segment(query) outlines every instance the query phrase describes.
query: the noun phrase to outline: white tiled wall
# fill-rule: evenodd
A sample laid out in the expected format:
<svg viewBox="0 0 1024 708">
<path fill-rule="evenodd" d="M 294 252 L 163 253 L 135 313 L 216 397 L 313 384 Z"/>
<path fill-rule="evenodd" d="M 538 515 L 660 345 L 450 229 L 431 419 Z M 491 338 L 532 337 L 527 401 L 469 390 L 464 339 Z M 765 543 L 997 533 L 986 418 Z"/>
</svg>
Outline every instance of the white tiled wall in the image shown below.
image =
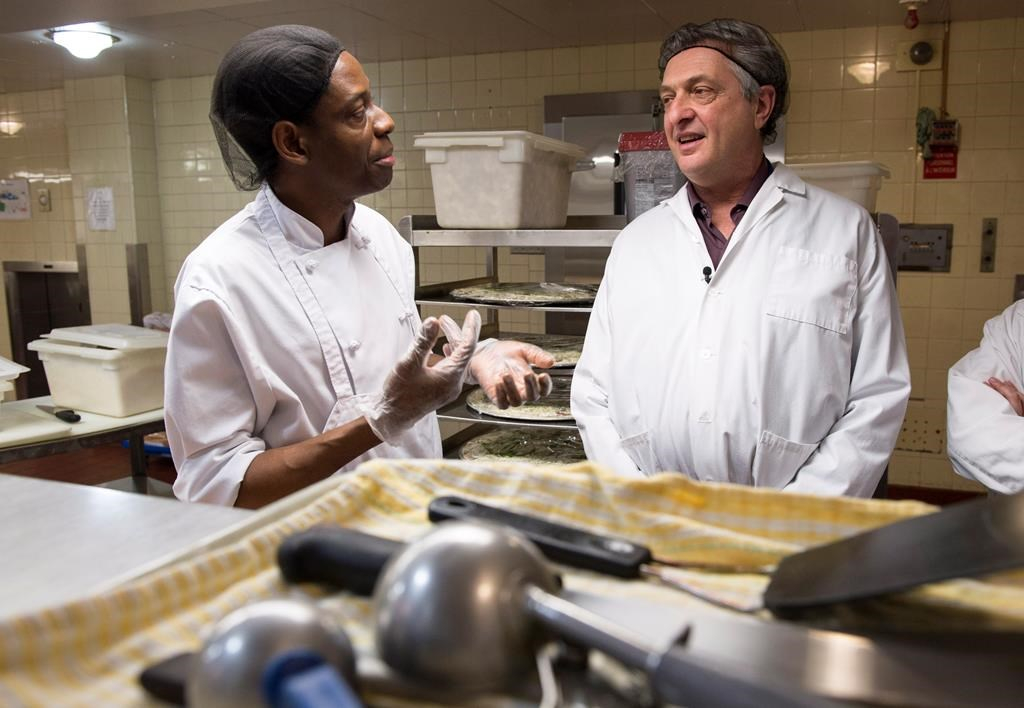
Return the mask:
<svg viewBox="0 0 1024 708">
<path fill-rule="evenodd" d="M 171 309 L 173 284 L 185 257 L 205 237 L 252 198 L 251 194 L 238 192 L 227 175 L 208 118 L 212 76 L 154 81 L 153 88 L 157 146 L 156 155 L 159 179 L 160 213 L 163 229 L 163 278 L 166 307 Z"/>
<path fill-rule="evenodd" d="M 947 107 L 963 126 L 958 179 L 924 182 L 914 151 L 917 106 L 939 107 L 941 92 L 940 72 L 896 72 L 898 42 L 943 34 L 939 26 L 869 28 L 779 34 L 792 68 L 792 94 L 786 137 L 788 161 L 876 160 L 893 172 L 879 194 L 878 207 L 905 222 L 953 223 L 955 231 L 950 274 L 899 273 L 899 291 L 910 351 L 914 390 L 907 430 L 891 466 L 892 482 L 949 487 L 965 486 L 939 451 L 944 440 L 945 369 L 978 342 L 983 322 L 1011 303 L 1013 274 L 1024 271 L 1024 18 L 952 24 Z M 69 152 L 55 155 L 50 141 L 20 142 L 15 155 L 0 137 L 0 174 L 48 169 L 74 174 L 75 193 L 98 180 L 117 181 L 129 168 L 137 173 L 130 202 L 139 241 L 152 244 L 158 228 L 163 253 L 150 252 L 156 302 L 171 307 L 170 289 L 184 256 L 206 235 L 252 197 L 237 192 L 226 177 L 207 117 L 212 76 L 152 81 L 158 213 L 152 212 L 151 167 L 143 153 L 148 127 L 144 119 L 146 87 L 120 77 L 69 83 L 63 92 L 1 96 L 0 101 L 32 105 L 40 125 L 66 123 Z M 405 214 L 434 212 L 429 173 L 419 152 L 410 148 L 413 135 L 424 131 L 462 129 L 541 129 L 543 95 L 657 87 L 657 42 L 488 54 L 365 64 L 379 104 L 393 114 L 398 162 L 391 188 L 363 200 L 396 222 Z M 21 252 L 9 238 L 0 239 L 0 255 L 60 251 L 73 258 L 73 236 L 55 213 L 11 232 L 0 223 L 0 233 L 15 235 Z M 89 235 L 91 276 L 99 259 L 106 271 L 92 287 L 106 313 L 123 314 L 127 308 L 122 267 L 113 248 L 126 242 Z M 424 283 L 474 276 L 483 272 L 483 249 L 423 249 L 421 260 Z M 502 280 L 539 280 L 543 275 L 543 256 L 500 253 Z M 981 218 L 1000 219 L 996 273 L 978 272 Z M 502 312 L 504 329 L 539 329 L 542 317 Z M 111 114 L 115 94 L 128 103 L 128 119 Z M 132 134 L 130 149 L 113 133 Z M 69 103 L 68 118 L 58 106 L 62 98 Z"/>
<path fill-rule="evenodd" d="M 0 120 L 21 123 L 22 127 L 11 135 L 0 133 L 0 179 L 28 179 L 33 198 L 31 219 L 19 221 L 0 221 L 0 261 L 75 261 L 75 233 L 63 90 L 56 89 L 44 91 L 0 94 Z M 11 349 L 5 292 L 0 288 L 0 355 L 10 358 Z M 50 212 L 41 211 L 35 199 L 39 189 L 49 189 L 52 207 Z"/>
<path fill-rule="evenodd" d="M 125 245 L 136 242 L 136 209 L 132 170 L 131 131 L 128 119 L 126 79 L 123 75 L 90 79 L 66 80 L 64 86 L 69 154 L 75 219 L 76 241 L 85 245 L 93 323 L 130 321 L 127 268 Z M 87 221 L 86 200 L 89 188 L 110 187 L 113 191 L 115 227 L 112 231 L 91 229 Z"/>
<path fill-rule="evenodd" d="M 151 81 L 129 77 L 125 80 L 127 117 L 129 132 L 129 154 L 132 178 L 134 222 L 135 234 L 133 242 L 146 245 L 151 295 L 150 311 L 166 311 L 170 306 L 165 286 L 164 259 L 157 164 L 154 106 Z"/>
</svg>

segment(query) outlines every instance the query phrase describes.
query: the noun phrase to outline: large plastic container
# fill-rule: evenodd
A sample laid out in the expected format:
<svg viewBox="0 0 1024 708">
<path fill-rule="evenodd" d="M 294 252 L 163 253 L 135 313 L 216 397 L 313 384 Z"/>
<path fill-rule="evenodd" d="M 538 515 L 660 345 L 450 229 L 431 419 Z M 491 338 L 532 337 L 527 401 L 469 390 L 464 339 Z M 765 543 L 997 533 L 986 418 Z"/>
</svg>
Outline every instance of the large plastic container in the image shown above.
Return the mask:
<svg viewBox="0 0 1024 708">
<path fill-rule="evenodd" d="M 15 380 L 23 373 L 30 371 L 30 369 L 4 357 L 0 357 L 0 402 L 4 399 L 6 392 L 15 390 Z M 0 406 L 0 413 L 2 413 L 2 406 Z"/>
<path fill-rule="evenodd" d="M 890 172 L 883 164 L 867 161 L 851 161 L 845 162 L 786 164 L 804 181 L 835 193 L 852 200 L 863 206 L 868 211 L 874 213 L 877 195 L 883 178 L 889 178 Z"/>
<path fill-rule="evenodd" d="M 425 149 L 425 161 L 430 167 L 437 221 L 443 228 L 486 229 L 559 228 L 566 222 L 571 174 L 584 155 L 583 149 L 575 145 L 524 131 L 428 132 L 414 137 L 414 147 Z"/>
<path fill-rule="evenodd" d="M 619 161 L 619 171 L 623 184 L 626 217 L 627 223 L 659 203 L 673 196 L 685 184 L 685 178 L 679 170 L 670 151 L 664 131 L 648 131 L 624 132 L 620 134 L 618 145 Z"/>
<path fill-rule="evenodd" d="M 167 333 L 130 325 L 106 324 L 54 329 L 42 339 L 31 341 L 27 348 L 37 352 L 42 362 L 55 405 L 115 417 L 124 417 L 163 407 L 163 374 L 168 337 Z"/>
</svg>

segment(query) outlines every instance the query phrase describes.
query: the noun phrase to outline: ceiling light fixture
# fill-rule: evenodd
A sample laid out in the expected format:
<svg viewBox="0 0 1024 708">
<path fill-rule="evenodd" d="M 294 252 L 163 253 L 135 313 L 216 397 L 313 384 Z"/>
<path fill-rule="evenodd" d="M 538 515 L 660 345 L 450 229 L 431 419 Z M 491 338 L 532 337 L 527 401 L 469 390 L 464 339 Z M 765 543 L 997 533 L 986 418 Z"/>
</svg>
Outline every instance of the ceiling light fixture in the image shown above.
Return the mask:
<svg viewBox="0 0 1024 708">
<path fill-rule="evenodd" d="M 24 123 L 16 118 L 5 117 L 0 119 L 0 134 L 8 136 L 13 136 L 19 133 L 24 128 Z"/>
<path fill-rule="evenodd" d="M 46 32 L 48 38 L 67 49 L 69 53 L 78 58 L 87 59 L 92 59 L 121 39 L 117 36 L 110 34 L 107 27 L 91 23 L 74 25 L 53 29 Z"/>
</svg>

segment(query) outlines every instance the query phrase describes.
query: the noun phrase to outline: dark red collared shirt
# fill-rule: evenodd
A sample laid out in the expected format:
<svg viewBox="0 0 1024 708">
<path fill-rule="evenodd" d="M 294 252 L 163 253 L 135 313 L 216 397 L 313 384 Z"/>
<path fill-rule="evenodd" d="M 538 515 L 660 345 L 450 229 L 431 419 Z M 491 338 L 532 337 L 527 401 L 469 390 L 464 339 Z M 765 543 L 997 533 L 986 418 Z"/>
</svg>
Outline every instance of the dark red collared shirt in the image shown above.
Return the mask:
<svg viewBox="0 0 1024 708">
<path fill-rule="evenodd" d="M 694 188 L 692 183 L 687 182 L 686 190 L 692 212 L 702 233 L 705 244 L 714 266 L 717 269 L 728 243 L 728 238 L 710 221 L 711 213 L 705 204 L 701 201 Z M 764 157 L 762 163 L 745 192 L 735 206 L 729 211 L 734 226 L 738 225 L 741 219 L 745 214 L 751 202 L 772 172 L 774 166 Z"/>
</svg>

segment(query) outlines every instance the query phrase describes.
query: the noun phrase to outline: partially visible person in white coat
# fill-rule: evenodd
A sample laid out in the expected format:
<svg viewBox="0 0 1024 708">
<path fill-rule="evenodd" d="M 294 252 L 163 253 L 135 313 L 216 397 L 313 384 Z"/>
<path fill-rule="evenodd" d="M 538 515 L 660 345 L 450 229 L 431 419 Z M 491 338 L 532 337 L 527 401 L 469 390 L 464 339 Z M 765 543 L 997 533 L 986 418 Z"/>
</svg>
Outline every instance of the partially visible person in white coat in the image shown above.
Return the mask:
<svg viewBox="0 0 1024 708">
<path fill-rule="evenodd" d="M 537 347 L 517 342 L 493 342 L 478 348 L 479 314 L 471 310 L 462 328 L 446 323 L 456 345 L 444 359 L 431 353 L 443 324 L 431 317 L 421 323 L 414 300 L 414 266 L 411 248 L 384 217 L 354 200 L 385 188 L 391 181 L 395 158 L 389 135 L 395 127 L 391 117 L 373 102 L 369 82 L 359 62 L 331 35 L 310 27 L 287 25 L 255 31 L 230 49 L 216 73 L 210 115 L 227 169 L 239 189 L 258 189 L 255 200 L 221 226 L 188 256 L 178 276 L 166 368 L 165 408 L 168 439 L 178 474 L 173 491 L 184 500 L 257 507 L 374 457 L 441 457 L 441 442 L 434 410 L 457 396 L 465 379 L 477 382 L 500 407 L 519 404 L 550 391 L 550 378 L 530 368 L 551 366 L 553 359 Z"/>
<path fill-rule="evenodd" d="M 1006 494 L 1024 491 L 1024 351 L 1024 301 L 1017 301 L 986 323 L 980 346 L 964 356 L 950 369 L 948 377 L 947 426 L 948 453 L 955 471 L 962 476 L 979 482 L 992 491 Z"/>
<path fill-rule="evenodd" d="M 583 352 L 573 378 L 571 404 L 589 458 L 628 476 L 675 470 L 696 479 L 827 495 L 871 496 L 878 485 L 902 424 L 910 389 L 905 343 L 894 285 L 880 236 L 869 214 L 856 203 L 805 183 L 783 164 L 770 164 L 762 152 L 787 104 L 788 80 L 784 52 L 761 27 L 736 20 L 715 20 L 703 25 L 684 25 L 664 42 L 660 60 L 665 133 L 677 164 L 689 181 L 677 194 L 629 223 L 614 243 L 590 319 Z"/>
</svg>

